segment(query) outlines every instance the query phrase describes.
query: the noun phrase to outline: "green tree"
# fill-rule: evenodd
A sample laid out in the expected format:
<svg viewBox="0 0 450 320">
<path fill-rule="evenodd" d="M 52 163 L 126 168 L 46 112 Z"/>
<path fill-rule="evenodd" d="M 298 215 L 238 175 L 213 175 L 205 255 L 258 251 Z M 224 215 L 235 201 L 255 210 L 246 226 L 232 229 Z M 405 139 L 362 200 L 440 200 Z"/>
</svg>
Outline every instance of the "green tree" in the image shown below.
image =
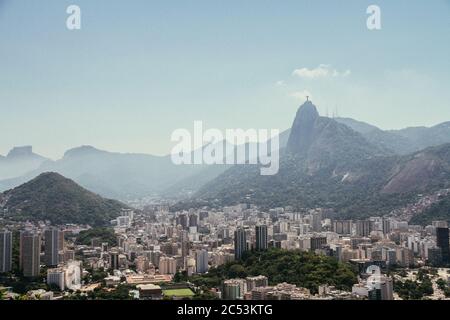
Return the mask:
<svg viewBox="0 0 450 320">
<path fill-rule="evenodd" d="M 353 284 L 357 282 L 356 274 L 353 270 L 350 265 L 338 262 L 335 258 L 296 250 L 271 249 L 263 252 L 251 252 L 243 256 L 242 260 L 238 262 L 234 261 L 220 266 L 216 268 L 211 268 L 207 274 L 193 276 L 189 280 L 198 286 L 203 286 L 208 288 L 220 286 L 223 280 L 237 277 L 242 278 L 248 276 L 264 275 L 268 277 L 270 285 L 286 282 L 310 289 L 314 293 L 318 291 L 318 286 L 323 284 L 334 285 L 339 289 L 350 290 Z"/>
<path fill-rule="evenodd" d="M 5 296 L 5 290 L 0 289 L 0 300 L 6 299 L 5 298 L 6 294 Z"/>
</svg>

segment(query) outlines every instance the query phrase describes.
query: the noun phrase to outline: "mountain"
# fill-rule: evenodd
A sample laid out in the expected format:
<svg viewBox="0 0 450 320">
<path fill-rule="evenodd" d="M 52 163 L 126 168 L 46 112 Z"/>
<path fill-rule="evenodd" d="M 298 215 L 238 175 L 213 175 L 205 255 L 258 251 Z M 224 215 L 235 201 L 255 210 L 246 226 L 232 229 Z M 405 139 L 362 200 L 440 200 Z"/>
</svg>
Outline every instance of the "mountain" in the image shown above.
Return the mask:
<svg viewBox="0 0 450 320">
<path fill-rule="evenodd" d="M 446 122 L 430 127 L 412 127 L 399 130 L 392 130 L 387 132 L 396 133 L 414 143 L 415 148 L 419 150 L 427 147 L 450 143 L 450 122 Z"/>
<path fill-rule="evenodd" d="M 311 101 L 307 101 L 299 108 L 293 124 L 291 128 L 291 132 L 287 144 L 287 148 L 290 152 L 297 153 L 302 154 L 300 153 L 306 154 L 309 150 L 314 140 L 315 131 L 316 123 L 320 117 L 318 112 L 316 108 Z"/>
<path fill-rule="evenodd" d="M 5 157 L 0 155 L 0 192 L 14 188 L 46 172 L 56 172 L 75 181 L 83 187 L 105 197 L 123 200 L 132 200 L 149 196 L 160 196 L 178 199 L 188 198 L 212 181 L 217 185 L 217 178 L 232 165 L 173 165 L 170 156 L 155 156 L 143 154 L 119 153 L 100 150 L 90 146 L 81 146 L 67 151 L 61 160 L 53 161 L 33 153 L 31 147 L 16 147 Z M 336 176 L 350 167 L 358 160 L 400 155 L 406 155 L 417 152 L 425 148 L 450 142 L 450 122 L 440 124 L 431 128 L 421 127 L 384 131 L 370 124 L 348 118 L 331 118 L 320 117 L 315 106 L 309 101 L 299 109 L 292 128 L 280 133 L 280 148 L 282 155 L 281 164 L 282 170 L 297 172 L 301 168 L 306 174 L 324 173 L 326 168 Z M 384 193 L 398 189 L 393 181 Z M 247 147 L 255 143 L 250 143 L 239 147 Z M 292 169 L 282 169 L 290 166 L 292 161 Z M 246 177 L 248 171 L 241 173 Z M 249 170 L 249 166 L 245 166 L 245 170 Z M 236 172 L 242 170 L 235 167 Z M 297 160 L 288 160 L 293 157 Z"/>
<path fill-rule="evenodd" d="M 6 157 L 0 155 L 0 180 L 14 178 L 25 174 L 30 171 L 37 169 L 43 163 L 50 160 L 35 153 L 34 154 L 31 146 L 24 146 L 22 147 L 15 147 L 8 153 Z"/>
<path fill-rule="evenodd" d="M 202 170 L 198 171 L 179 181 L 174 185 L 163 191 L 163 195 L 172 195 L 179 199 L 182 198 L 189 198 L 198 190 L 209 182 L 213 180 L 228 169 L 234 165 L 223 165 L 215 164 L 213 165 L 203 166 Z M 279 145 L 280 149 L 284 148 L 287 144 L 290 132 L 290 128 L 279 134 Z M 252 142 L 237 146 L 236 151 L 238 150 L 248 152 L 249 149 L 259 147 L 256 143 Z M 224 153 L 227 154 L 227 150 L 231 150 L 234 146 L 225 141 Z M 226 156 L 224 156 L 224 163 L 226 163 Z M 224 142 L 220 140 L 219 144 L 223 144 Z M 262 144 L 266 144 L 265 140 Z"/>
<path fill-rule="evenodd" d="M 77 223 L 82 224 L 87 224 L 95 226 L 104 225 L 119 215 L 122 209 L 127 209 L 126 205 L 114 200 L 105 199 L 81 187 L 71 180 L 64 177 L 56 173 L 49 172 L 40 175 L 34 179 L 18 187 L 0 194 L 0 207 L 6 217 L 12 218 L 18 220 L 30 220 L 34 221 L 43 220 L 48 220 L 55 224 Z"/>
<path fill-rule="evenodd" d="M 66 151 L 62 159 L 55 161 L 42 161 L 17 173 L 11 173 L 4 179 L 0 178 L 0 192 L 16 187 L 36 177 L 43 172 L 56 172 L 73 180 L 84 187 L 106 197 L 123 200 L 132 200 L 152 195 L 174 198 L 186 198 L 196 191 L 207 182 L 212 180 L 225 171 L 230 166 L 222 165 L 176 165 L 172 163 L 171 156 L 155 156 L 143 154 L 128 154 L 103 151 L 90 146 L 82 146 Z M 280 146 L 286 146 L 289 131 L 285 131 L 280 134 Z M 226 150 L 229 150 L 230 144 L 226 142 Z M 202 152 L 202 148 L 191 153 Z M 221 140 L 218 144 L 225 144 Z"/>
<path fill-rule="evenodd" d="M 349 118 L 334 118 L 336 121 L 346 125 L 356 131 L 360 133 L 370 142 L 385 150 L 395 154 L 399 154 L 404 155 L 418 151 L 426 148 L 443 144 L 450 143 L 450 122 L 446 122 L 430 127 L 413 127 L 397 130 L 388 130 L 384 131 L 375 126 Z"/>
<path fill-rule="evenodd" d="M 231 168 L 200 189 L 194 196 L 201 204 L 206 202 L 227 205 L 243 202 L 257 204 L 264 208 L 290 205 L 299 208 L 325 207 L 334 209 L 341 217 L 360 217 L 374 214 L 383 215 L 400 206 L 416 199 L 419 193 L 426 193 L 450 186 L 450 144 L 432 147 L 407 155 L 399 155 L 391 153 L 381 146 L 370 142 L 363 135 L 344 124 L 333 119 L 320 117 L 312 103 L 308 102 L 301 106 L 296 115 L 287 145 L 280 155 L 280 170 L 275 176 L 260 176 L 258 165 L 238 165 Z"/>
<path fill-rule="evenodd" d="M 420 192 L 425 192 L 447 187 L 450 180 L 450 144 L 445 144 L 440 146 L 428 148 L 408 156 L 402 156 L 392 169 L 392 173 L 388 181 L 383 187 L 381 193 L 404 193 L 417 191 Z"/>
<path fill-rule="evenodd" d="M 430 207 L 425 210 L 421 214 L 417 214 L 413 216 L 410 222 L 413 224 L 430 225 L 434 221 L 439 220 L 450 221 L 450 195 L 441 196 L 437 202 L 432 204 Z"/>
<path fill-rule="evenodd" d="M 54 171 L 72 179 L 82 186 L 103 196 L 119 199 L 126 199 L 146 196 L 155 193 L 161 188 L 165 188 L 183 174 L 179 168 L 171 163 L 170 158 L 166 157 L 161 157 L 143 154 L 126 154 L 103 151 L 90 146 L 83 146 L 66 151 L 63 158 L 48 166 L 43 166 L 38 170 L 43 171 Z"/>
<path fill-rule="evenodd" d="M 187 198 L 191 196 L 203 186 L 208 182 L 213 180 L 233 165 L 206 165 L 208 166 L 203 166 L 202 170 L 194 173 L 178 181 L 176 184 L 172 185 L 168 188 L 164 189 L 161 193 L 164 197 L 169 197 L 173 199 L 182 199 Z"/>
</svg>

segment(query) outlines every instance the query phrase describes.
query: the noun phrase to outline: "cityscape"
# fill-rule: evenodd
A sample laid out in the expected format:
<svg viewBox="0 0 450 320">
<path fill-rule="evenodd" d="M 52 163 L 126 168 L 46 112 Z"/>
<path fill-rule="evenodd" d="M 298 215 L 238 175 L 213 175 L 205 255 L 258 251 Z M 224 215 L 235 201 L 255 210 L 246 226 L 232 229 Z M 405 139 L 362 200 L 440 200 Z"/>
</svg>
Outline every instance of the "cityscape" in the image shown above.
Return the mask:
<svg viewBox="0 0 450 320">
<path fill-rule="evenodd" d="M 0 0 L 0 121 L 0 305 L 61 303 L 89 305 L 91 301 L 130 301 L 134 305 L 180 306 L 177 315 L 201 316 L 220 315 L 271 315 L 286 309 L 278 306 L 292 300 L 297 311 L 307 304 L 350 301 L 359 306 L 378 301 L 384 305 L 401 301 L 450 301 L 450 45 L 450 1 L 392 1 L 330 0 L 238 1 L 148 1 L 70 0 L 52 1 Z"/>
</svg>

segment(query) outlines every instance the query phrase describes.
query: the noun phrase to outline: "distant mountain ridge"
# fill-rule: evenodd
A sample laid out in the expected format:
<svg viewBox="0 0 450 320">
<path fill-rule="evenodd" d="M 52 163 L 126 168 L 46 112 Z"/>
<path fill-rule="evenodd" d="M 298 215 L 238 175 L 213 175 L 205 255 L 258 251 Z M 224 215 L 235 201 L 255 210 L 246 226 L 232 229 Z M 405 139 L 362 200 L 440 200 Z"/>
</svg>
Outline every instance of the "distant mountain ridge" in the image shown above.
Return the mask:
<svg viewBox="0 0 450 320">
<path fill-rule="evenodd" d="M 56 172 L 75 181 L 83 187 L 106 197 L 124 200 L 132 200 L 149 196 L 167 196 L 173 198 L 188 198 L 231 167 L 224 165 L 185 165 L 177 166 L 172 163 L 170 155 L 164 156 L 156 156 L 145 154 L 121 153 L 99 150 L 92 146 L 83 146 L 67 150 L 61 159 L 54 161 L 33 153 L 31 146 L 14 148 L 6 157 L 0 155 L 0 192 L 16 187 L 36 177 L 43 172 Z M 347 163 L 352 163 L 354 159 L 413 154 L 428 147 L 450 143 L 450 121 L 429 128 L 419 127 L 384 131 L 368 123 L 348 118 L 334 118 L 320 117 L 315 106 L 309 100 L 302 112 L 306 112 L 304 117 L 296 117 L 301 123 L 294 122 L 291 128 L 280 133 L 280 148 L 282 153 L 293 151 L 289 157 L 305 158 L 304 165 L 309 174 L 321 171 L 325 167 L 334 167 L 336 176 Z M 308 132 L 314 136 L 314 144 L 307 136 Z M 290 137 L 301 137 L 300 140 L 296 139 L 289 141 Z M 389 188 L 396 189 L 395 184 L 391 183 Z M 350 172 L 346 180 L 352 178 Z M 307 121 L 308 116 L 312 121 Z"/>
<path fill-rule="evenodd" d="M 155 156 L 146 154 L 109 152 L 85 145 L 66 151 L 62 159 L 55 161 L 46 161 L 36 168 L 14 178 L 0 180 L 0 192 L 13 188 L 30 180 L 44 172 L 56 172 L 73 180 L 84 187 L 103 196 L 123 200 L 132 200 L 153 195 L 176 197 L 186 197 L 197 190 L 207 182 L 213 179 L 226 170 L 230 166 L 222 165 L 176 165 L 172 163 L 171 156 Z M 288 136 L 284 131 L 280 136 L 280 141 L 285 144 Z M 197 150 L 191 154 L 201 151 Z"/>
<path fill-rule="evenodd" d="M 333 118 L 338 122 L 345 124 L 354 130 L 360 133 L 370 142 L 394 154 L 399 154 L 403 155 L 415 152 L 426 148 L 443 144 L 450 143 L 450 122 L 444 122 L 431 127 L 410 127 L 398 130 L 382 130 L 377 127 L 364 122 L 359 121 L 349 118 Z"/>
<path fill-rule="evenodd" d="M 56 172 L 73 180 L 84 187 L 106 197 L 121 199 L 133 199 L 154 194 L 169 187 L 178 181 L 201 170 L 201 166 L 178 166 L 173 164 L 169 156 L 155 156 L 143 154 L 131 154 L 117 153 L 100 150 L 90 146 L 83 146 L 66 151 L 62 159 L 55 161 L 47 161 L 37 168 L 22 176 L 12 179 L 0 181 L 0 191 L 12 188 L 34 178 L 44 172 Z"/>
<path fill-rule="evenodd" d="M 105 199 L 81 187 L 71 180 L 64 177 L 56 173 L 50 172 L 42 174 L 30 181 L 24 184 L 0 194 L 0 210 L 7 217 L 19 220 L 43 221 L 48 220 L 53 224 L 65 224 L 70 223 L 87 224 L 95 226 L 107 225 L 109 221 L 120 215 L 122 209 L 127 209 L 127 206 L 115 200 Z"/>
<path fill-rule="evenodd" d="M 14 178 L 25 174 L 28 172 L 37 168 L 46 161 L 50 160 L 33 152 L 32 146 L 23 146 L 21 147 L 15 147 L 9 151 L 6 157 L 0 155 L 0 180 Z"/>
</svg>

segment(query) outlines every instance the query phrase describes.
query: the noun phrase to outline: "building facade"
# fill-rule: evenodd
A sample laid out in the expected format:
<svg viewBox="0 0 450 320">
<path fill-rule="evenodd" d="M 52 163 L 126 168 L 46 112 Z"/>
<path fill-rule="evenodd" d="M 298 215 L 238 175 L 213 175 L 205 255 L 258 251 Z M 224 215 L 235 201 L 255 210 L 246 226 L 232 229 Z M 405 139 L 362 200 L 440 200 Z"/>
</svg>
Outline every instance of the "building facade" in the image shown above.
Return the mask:
<svg viewBox="0 0 450 320">
<path fill-rule="evenodd" d="M 44 261 L 47 266 L 57 266 L 59 262 L 59 248 L 61 241 L 59 230 L 55 228 L 45 230 L 44 235 L 45 246 L 44 249 Z"/>
<path fill-rule="evenodd" d="M 0 231 L 0 273 L 6 273 L 11 271 L 12 269 L 12 233 L 9 231 Z"/>
<path fill-rule="evenodd" d="M 208 270 L 208 251 L 204 249 L 196 251 L 196 272 L 199 273 L 206 273 Z"/>
<path fill-rule="evenodd" d="M 445 228 L 440 227 L 436 228 L 436 242 L 437 246 L 441 249 L 442 263 L 446 265 L 450 263 L 450 259 L 449 254 L 450 254 L 449 249 L 449 228 Z"/>
</svg>

